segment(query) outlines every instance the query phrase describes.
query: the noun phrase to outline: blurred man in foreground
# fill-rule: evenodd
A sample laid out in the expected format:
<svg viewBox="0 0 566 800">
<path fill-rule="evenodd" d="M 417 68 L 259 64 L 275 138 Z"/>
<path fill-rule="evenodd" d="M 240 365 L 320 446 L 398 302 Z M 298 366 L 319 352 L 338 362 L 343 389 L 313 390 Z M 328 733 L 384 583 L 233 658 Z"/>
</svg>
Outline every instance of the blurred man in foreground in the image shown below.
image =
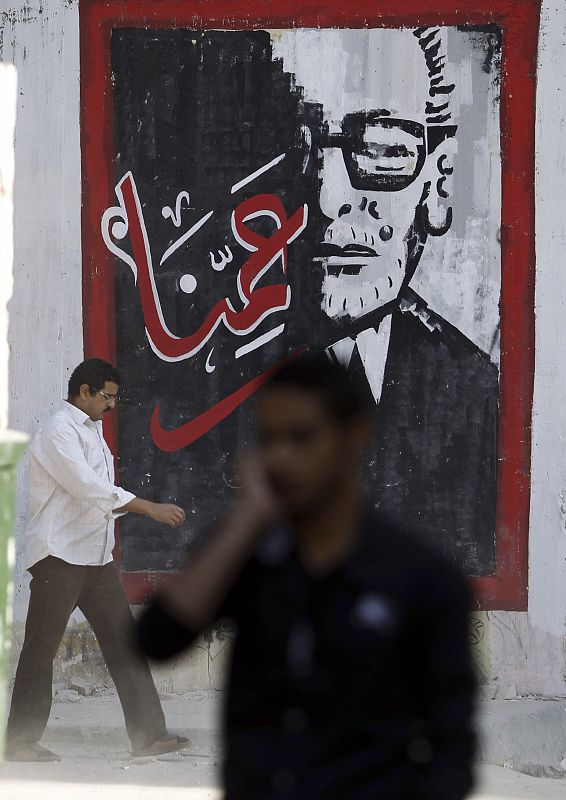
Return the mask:
<svg viewBox="0 0 566 800">
<path fill-rule="evenodd" d="M 258 402 L 259 453 L 246 465 L 241 499 L 217 532 L 151 606 L 140 621 L 139 635 L 144 652 L 155 658 L 168 658 L 191 644 L 198 632 L 221 617 L 232 617 L 238 626 L 225 713 L 225 778 L 226 800 L 263 800 L 285 796 L 299 800 L 462 800 L 472 785 L 474 679 L 467 640 L 468 591 L 460 574 L 424 545 L 367 508 L 358 469 L 371 432 L 363 399 L 341 368 L 321 356 L 307 356 L 283 368 L 268 382 Z"/>
</svg>

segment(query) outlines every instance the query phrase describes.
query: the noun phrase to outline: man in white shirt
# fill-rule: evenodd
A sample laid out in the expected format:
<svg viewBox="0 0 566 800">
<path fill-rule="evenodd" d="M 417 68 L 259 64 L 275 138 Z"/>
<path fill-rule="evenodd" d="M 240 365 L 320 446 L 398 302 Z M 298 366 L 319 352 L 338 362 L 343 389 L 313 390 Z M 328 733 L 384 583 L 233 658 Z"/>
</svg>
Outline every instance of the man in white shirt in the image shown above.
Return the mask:
<svg viewBox="0 0 566 800">
<path fill-rule="evenodd" d="M 186 520 L 184 510 L 174 504 L 146 501 L 115 485 L 113 457 L 103 437 L 102 418 L 117 405 L 120 376 L 113 366 L 96 358 L 81 363 L 70 376 L 68 396 L 61 409 L 38 431 L 30 447 L 30 522 L 26 533 L 27 555 L 26 565 L 32 576 L 24 645 L 19 660 L 8 723 L 6 754 L 9 761 L 55 761 L 60 757 L 38 743 L 48 722 L 52 700 L 53 662 L 72 612 L 78 607 L 92 626 L 122 705 L 133 754 L 158 754 L 183 748 L 188 740 L 167 733 L 164 715 L 148 665 L 132 641 L 132 614 L 112 558 L 115 518 L 131 511 L 176 528 Z"/>
</svg>

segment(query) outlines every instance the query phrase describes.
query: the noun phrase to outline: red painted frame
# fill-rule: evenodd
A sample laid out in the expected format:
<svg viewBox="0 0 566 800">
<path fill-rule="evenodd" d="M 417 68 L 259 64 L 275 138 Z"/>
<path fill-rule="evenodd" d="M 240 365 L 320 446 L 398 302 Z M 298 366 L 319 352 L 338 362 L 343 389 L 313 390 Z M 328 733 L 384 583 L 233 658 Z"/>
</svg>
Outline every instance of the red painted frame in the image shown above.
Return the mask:
<svg viewBox="0 0 566 800">
<path fill-rule="evenodd" d="M 528 601 L 528 540 L 530 485 L 531 415 L 534 369 L 534 145 L 535 93 L 540 0 L 399 0 L 360 0 L 354 5 L 335 0 L 214 0 L 80 0 L 82 202 L 83 294 L 85 355 L 115 359 L 114 263 L 100 235 L 100 219 L 105 209 L 114 203 L 113 119 L 110 54 L 110 34 L 113 27 L 189 27 L 193 28 L 380 27 L 479 24 L 496 23 L 503 31 L 501 98 L 502 202 L 501 374 L 496 559 L 496 573 L 472 580 L 480 609 L 526 610 Z M 160 573 L 124 573 L 123 580 L 131 602 L 139 602 L 167 576 Z M 117 438 L 116 420 L 106 425 L 106 434 L 115 453 Z"/>
</svg>

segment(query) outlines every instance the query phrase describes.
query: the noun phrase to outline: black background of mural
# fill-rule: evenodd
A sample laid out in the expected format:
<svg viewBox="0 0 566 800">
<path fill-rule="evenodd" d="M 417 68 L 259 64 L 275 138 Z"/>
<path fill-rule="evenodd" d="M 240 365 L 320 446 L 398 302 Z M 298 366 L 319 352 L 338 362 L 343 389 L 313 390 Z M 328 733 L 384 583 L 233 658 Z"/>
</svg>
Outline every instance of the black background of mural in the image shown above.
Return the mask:
<svg viewBox="0 0 566 800">
<path fill-rule="evenodd" d="M 272 61 L 269 35 L 263 31 L 207 32 L 168 30 L 119 29 L 112 32 L 116 179 L 132 170 L 142 203 L 164 316 L 172 332 L 181 336 L 192 332 L 218 300 L 227 296 L 237 307 L 236 274 L 245 257 L 231 234 L 230 213 L 237 203 L 262 191 L 279 195 L 289 215 L 305 202 L 309 205 L 309 227 L 289 248 L 289 281 L 292 288 L 291 311 L 273 315 L 248 337 L 236 337 L 220 326 L 207 346 L 194 357 L 174 364 L 155 356 L 146 338 L 139 300 L 132 273 L 126 265 L 116 261 L 117 364 L 124 376 L 119 416 L 120 478 L 122 485 L 144 497 L 176 501 L 187 509 L 185 528 L 173 531 L 133 515 L 120 521 L 123 570 L 168 570 L 176 567 L 187 547 L 194 546 L 231 503 L 237 483 L 233 458 L 240 449 L 253 443 L 252 398 L 190 447 L 170 454 L 156 449 L 150 437 L 150 414 L 159 402 L 163 427 L 174 428 L 194 417 L 305 343 L 312 347 L 329 345 L 338 336 L 320 309 L 320 280 L 310 259 L 324 229 L 317 202 L 319 185 L 316 171 L 302 175 L 299 129 L 305 121 L 315 130 L 321 123 L 321 109 L 305 103 L 280 64 Z M 400 523 L 424 533 L 464 566 L 469 574 L 488 574 L 494 570 L 495 492 L 498 371 L 458 330 L 436 317 L 441 330 L 429 331 L 415 314 L 395 310 L 381 405 L 377 413 L 379 439 L 369 460 L 368 481 L 373 500 Z M 209 223 L 160 267 L 160 256 L 191 224 L 212 208 L 216 212 Z M 285 321 L 285 335 L 236 361 L 236 348 Z M 173 206 L 181 190 L 190 192 L 190 211 L 184 211 L 181 229 L 162 217 L 162 206 Z M 233 196 L 230 186 L 285 151 L 285 161 Z M 211 268 L 209 255 L 227 244 L 234 248 L 234 261 L 220 273 Z M 180 291 L 179 280 L 184 273 L 193 273 L 199 284 L 191 296 Z M 280 282 L 281 276 L 273 266 L 262 283 Z M 214 373 L 207 374 L 204 363 L 213 346 Z"/>
</svg>

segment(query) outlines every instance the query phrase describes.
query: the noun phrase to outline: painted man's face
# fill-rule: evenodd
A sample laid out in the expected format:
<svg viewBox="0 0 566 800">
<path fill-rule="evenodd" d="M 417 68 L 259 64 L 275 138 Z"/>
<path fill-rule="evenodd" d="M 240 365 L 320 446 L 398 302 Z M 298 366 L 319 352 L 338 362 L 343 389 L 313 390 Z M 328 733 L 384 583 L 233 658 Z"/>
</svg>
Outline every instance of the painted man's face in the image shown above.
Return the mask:
<svg viewBox="0 0 566 800">
<path fill-rule="evenodd" d="M 325 231 L 320 256 L 324 273 L 322 291 L 324 312 L 333 319 L 345 318 L 356 319 L 379 308 L 397 297 L 404 279 L 407 260 L 407 238 L 424 186 L 417 176 L 413 179 L 425 156 L 424 130 L 422 126 L 409 131 L 398 126 L 400 122 L 381 111 L 360 120 L 360 133 L 341 148 L 324 148 L 320 205 L 323 213 L 330 221 Z"/>
<path fill-rule="evenodd" d="M 324 313 L 336 321 L 357 319 L 382 307 L 397 297 L 405 278 L 408 255 L 407 239 L 422 195 L 427 172 L 425 109 L 429 86 L 425 58 L 417 40 L 410 30 L 327 31 L 315 40 L 310 34 L 307 48 L 298 41 L 291 55 L 284 54 L 285 68 L 295 73 L 296 83 L 304 88 L 306 100 L 321 103 L 328 134 L 320 144 L 322 161 L 320 208 L 327 221 L 317 257 L 323 268 L 322 301 Z"/>
</svg>

